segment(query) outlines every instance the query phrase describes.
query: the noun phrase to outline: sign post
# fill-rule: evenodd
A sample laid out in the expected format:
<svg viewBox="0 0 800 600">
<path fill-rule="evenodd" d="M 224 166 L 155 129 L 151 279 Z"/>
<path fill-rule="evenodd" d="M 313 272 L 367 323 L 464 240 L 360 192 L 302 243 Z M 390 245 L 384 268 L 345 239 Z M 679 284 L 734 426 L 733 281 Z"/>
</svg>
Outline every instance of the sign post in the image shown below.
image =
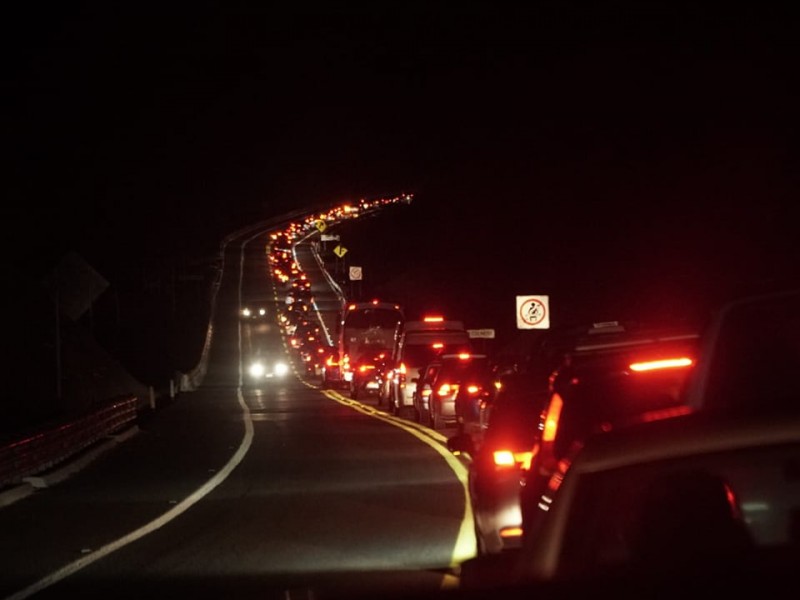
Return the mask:
<svg viewBox="0 0 800 600">
<path fill-rule="evenodd" d="M 349 266 L 349 277 L 351 284 L 351 296 L 353 293 L 353 282 L 356 281 L 358 282 L 358 293 L 357 297 L 360 299 L 362 290 L 361 286 L 361 282 L 363 278 L 363 271 L 361 266 Z"/>
</svg>

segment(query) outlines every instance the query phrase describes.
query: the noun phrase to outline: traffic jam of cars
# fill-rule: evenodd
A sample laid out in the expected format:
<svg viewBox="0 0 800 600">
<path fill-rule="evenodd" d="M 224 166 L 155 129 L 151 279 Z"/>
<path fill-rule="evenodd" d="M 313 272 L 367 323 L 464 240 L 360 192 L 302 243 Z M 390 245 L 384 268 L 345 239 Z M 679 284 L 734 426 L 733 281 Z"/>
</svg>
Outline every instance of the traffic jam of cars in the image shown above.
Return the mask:
<svg viewBox="0 0 800 600">
<path fill-rule="evenodd" d="M 461 588 L 475 588 L 593 576 L 603 577 L 653 575 L 664 586 L 701 568 L 777 573 L 783 565 L 800 564 L 800 425 L 797 369 L 800 364 L 800 293 L 796 289 L 744 296 L 721 307 L 707 327 L 604 320 L 568 328 L 552 327 L 533 332 L 527 353 L 511 363 L 476 343 L 475 333 L 459 320 L 436 313 L 409 319 L 400 305 L 380 299 L 343 303 L 335 335 L 327 337 L 305 275 L 292 255 L 293 243 L 308 236 L 320 219 L 332 224 L 375 207 L 342 207 L 273 233 L 268 256 L 275 286 L 292 300 L 260 313 L 255 305 L 243 318 L 271 317 L 280 325 L 298 374 L 352 399 L 370 403 L 390 415 L 445 434 L 447 449 L 466 465 L 477 556 L 460 565 Z"/>
</svg>

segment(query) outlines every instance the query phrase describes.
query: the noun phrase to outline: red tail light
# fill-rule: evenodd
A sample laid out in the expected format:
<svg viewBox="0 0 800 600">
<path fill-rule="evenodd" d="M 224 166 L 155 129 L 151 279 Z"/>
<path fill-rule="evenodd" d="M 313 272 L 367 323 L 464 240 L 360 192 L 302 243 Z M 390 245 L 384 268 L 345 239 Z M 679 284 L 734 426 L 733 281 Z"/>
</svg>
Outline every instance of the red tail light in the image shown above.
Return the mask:
<svg viewBox="0 0 800 600">
<path fill-rule="evenodd" d="M 493 459 L 496 468 L 519 468 L 523 470 L 528 470 L 531 464 L 533 454 L 531 451 L 521 452 L 513 452 L 509 450 L 502 449 L 493 451 Z"/>
<path fill-rule="evenodd" d="M 471 354 L 469 353 L 460 353 L 457 357 L 461 360 L 468 360 L 471 358 Z"/>
<path fill-rule="evenodd" d="M 432 348 L 433 348 L 437 350 L 442 349 L 444 348 L 444 344 L 440 342 L 436 342 L 432 344 Z"/>
<path fill-rule="evenodd" d="M 501 467 L 509 467 L 514 466 L 515 463 L 513 453 L 508 450 L 498 450 L 493 452 L 493 456 L 495 465 Z"/>
<path fill-rule="evenodd" d="M 425 322 L 431 323 L 432 322 L 443 322 L 444 318 L 441 316 L 427 316 L 422 320 Z"/>
<path fill-rule="evenodd" d="M 521 537 L 523 533 L 522 527 L 504 527 L 499 531 L 501 538 L 507 539 L 508 538 L 512 538 Z"/>
<path fill-rule="evenodd" d="M 481 391 L 481 387 L 476 385 L 468 385 L 466 389 L 467 393 L 471 395 L 475 395 L 479 393 Z"/>
<path fill-rule="evenodd" d="M 440 386 L 437 392 L 438 395 L 444 397 L 449 395 L 454 394 L 458 391 L 459 385 L 457 384 L 451 384 L 445 383 Z"/>
</svg>

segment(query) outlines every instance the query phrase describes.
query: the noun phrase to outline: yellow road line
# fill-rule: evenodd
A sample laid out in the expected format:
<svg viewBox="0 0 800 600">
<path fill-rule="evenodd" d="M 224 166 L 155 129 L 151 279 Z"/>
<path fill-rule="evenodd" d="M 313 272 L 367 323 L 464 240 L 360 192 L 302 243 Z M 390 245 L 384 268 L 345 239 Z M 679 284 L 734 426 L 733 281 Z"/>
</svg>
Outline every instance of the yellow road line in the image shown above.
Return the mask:
<svg viewBox="0 0 800 600">
<path fill-rule="evenodd" d="M 456 567 L 462 562 L 476 555 L 477 546 L 475 537 L 473 516 L 468 488 L 468 472 L 466 468 L 445 446 L 447 438 L 440 433 L 417 423 L 413 423 L 389 414 L 383 411 L 346 397 L 333 390 L 321 390 L 324 395 L 337 402 L 367 415 L 391 424 L 404 430 L 427 444 L 435 450 L 443 457 L 462 485 L 464 496 L 464 513 L 456 542 L 451 558 L 450 567 Z M 453 575 L 445 575 L 441 587 L 446 588 L 454 587 L 453 580 L 458 578 Z"/>
</svg>

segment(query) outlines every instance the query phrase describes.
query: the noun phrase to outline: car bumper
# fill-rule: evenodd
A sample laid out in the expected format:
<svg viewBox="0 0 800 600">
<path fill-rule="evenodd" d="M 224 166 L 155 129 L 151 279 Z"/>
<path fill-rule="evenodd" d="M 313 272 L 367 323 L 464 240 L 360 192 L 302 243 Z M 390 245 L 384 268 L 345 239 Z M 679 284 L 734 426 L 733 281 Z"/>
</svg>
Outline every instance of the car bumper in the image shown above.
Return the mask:
<svg viewBox="0 0 800 600">
<path fill-rule="evenodd" d="M 476 479 L 471 483 L 472 505 L 476 528 L 476 534 L 480 536 L 483 545 L 487 552 L 492 553 L 520 547 L 521 541 L 522 516 L 520 499 L 521 487 L 519 472 L 500 475 L 486 476 Z"/>
</svg>

